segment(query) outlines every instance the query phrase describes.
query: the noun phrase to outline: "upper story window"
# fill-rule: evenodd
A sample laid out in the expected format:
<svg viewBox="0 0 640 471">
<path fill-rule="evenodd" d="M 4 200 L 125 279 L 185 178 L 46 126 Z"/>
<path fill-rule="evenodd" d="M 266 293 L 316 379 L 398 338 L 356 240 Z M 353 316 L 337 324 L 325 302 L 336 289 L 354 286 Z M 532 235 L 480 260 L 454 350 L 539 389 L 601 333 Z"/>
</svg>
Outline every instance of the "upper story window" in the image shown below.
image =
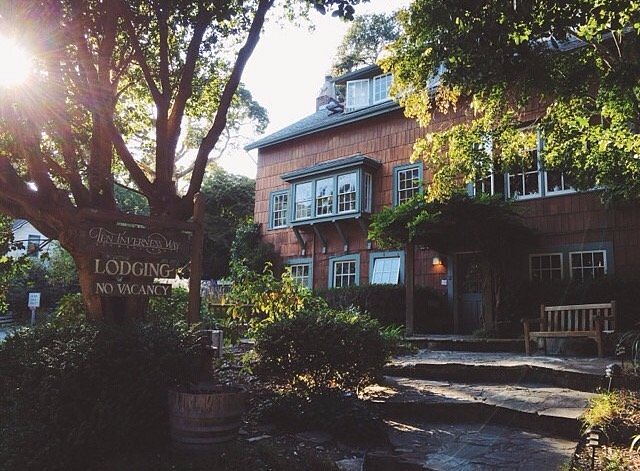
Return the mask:
<svg viewBox="0 0 640 471">
<path fill-rule="evenodd" d="M 294 188 L 295 198 L 294 196 L 295 206 L 295 210 L 294 219 L 296 220 L 312 218 L 312 188 L 313 182 L 306 182 L 304 183 L 296 184 Z"/>
<path fill-rule="evenodd" d="M 333 204 L 334 200 L 333 196 L 335 191 L 335 182 L 333 176 L 315 181 L 316 191 L 316 216 L 328 215 L 333 213 L 334 206 Z"/>
<path fill-rule="evenodd" d="M 529 150 L 525 164 L 520 169 L 512 169 L 507 173 L 491 172 L 484 177 L 476 180 L 469 188 L 470 195 L 487 194 L 496 195 L 501 194 L 508 198 L 523 199 L 556 195 L 575 191 L 568 176 L 560 170 L 545 170 L 543 156 L 543 139 L 538 133 L 536 147 Z M 487 152 L 491 152 L 490 144 L 485 146 Z"/>
<path fill-rule="evenodd" d="M 356 182 L 357 176 L 355 172 L 338 176 L 338 213 L 350 212 L 356 210 Z"/>
<path fill-rule="evenodd" d="M 274 229 L 287 227 L 288 201 L 288 190 L 273 192 L 270 197 L 269 224 L 269 228 Z"/>
<path fill-rule="evenodd" d="M 422 191 L 422 164 L 414 164 L 394 168 L 394 186 L 393 202 L 395 206 L 409 200 Z"/>
<path fill-rule="evenodd" d="M 392 75 L 390 73 L 374 77 L 373 82 L 373 102 L 376 103 L 389 99 L 389 91 L 391 86 L 392 80 Z"/>
<path fill-rule="evenodd" d="M 289 224 L 304 223 L 308 220 L 328 218 L 350 218 L 357 217 L 363 213 L 370 213 L 372 206 L 372 171 L 379 167 L 381 163 L 360 154 L 354 156 L 322 163 L 303 169 L 297 170 L 283 176 L 284 180 L 292 183 L 292 192 L 290 198 L 294 202 L 290 215 Z"/>
<path fill-rule="evenodd" d="M 346 110 L 350 111 L 375 104 L 390 99 L 389 92 L 392 81 L 392 74 L 382 74 L 369 79 L 363 79 L 347 81 L 346 86 Z"/>
<path fill-rule="evenodd" d="M 523 167 L 514 173 L 509 173 L 507 179 L 508 189 L 507 194 L 509 198 L 533 197 L 541 195 L 540 186 L 540 176 L 538 154 L 537 149 L 533 149 L 528 152 L 528 157 Z"/>
</svg>

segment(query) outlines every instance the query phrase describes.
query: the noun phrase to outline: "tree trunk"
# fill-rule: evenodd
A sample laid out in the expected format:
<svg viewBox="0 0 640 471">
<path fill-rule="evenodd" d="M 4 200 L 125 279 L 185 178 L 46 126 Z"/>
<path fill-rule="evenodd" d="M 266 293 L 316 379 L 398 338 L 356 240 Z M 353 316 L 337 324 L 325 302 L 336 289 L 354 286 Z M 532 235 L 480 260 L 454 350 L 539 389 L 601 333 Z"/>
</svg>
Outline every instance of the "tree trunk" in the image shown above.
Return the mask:
<svg viewBox="0 0 640 471">
<path fill-rule="evenodd" d="M 94 261 L 95 257 L 90 254 L 81 252 L 71 252 L 75 261 L 81 290 L 87 310 L 87 319 L 92 322 L 103 322 L 112 323 L 120 325 L 141 320 L 145 318 L 148 305 L 148 297 L 141 296 L 137 297 L 107 296 L 102 296 L 97 294 L 95 284 L 98 279 L 94 273 Z"/>
</svg>

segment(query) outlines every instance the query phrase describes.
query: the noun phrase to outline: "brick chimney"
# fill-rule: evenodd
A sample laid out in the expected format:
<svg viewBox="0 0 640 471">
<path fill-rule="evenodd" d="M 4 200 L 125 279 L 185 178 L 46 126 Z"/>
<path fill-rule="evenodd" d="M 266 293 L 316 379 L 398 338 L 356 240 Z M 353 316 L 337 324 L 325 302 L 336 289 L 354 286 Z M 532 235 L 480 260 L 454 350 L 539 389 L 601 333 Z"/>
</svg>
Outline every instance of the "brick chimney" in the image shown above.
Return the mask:
<svg viewBox="0 0 640 471">
<path fill-rule="evenodd" d="M 316 111 L 327 108 L 330 103 L 336 103 L 338 102 L 336 94 L 335 87 L 332 76 L 330 75 L 326 75 L 324 84 L 321 88 L 318 96 L 316 99 Z"/>
</svg>

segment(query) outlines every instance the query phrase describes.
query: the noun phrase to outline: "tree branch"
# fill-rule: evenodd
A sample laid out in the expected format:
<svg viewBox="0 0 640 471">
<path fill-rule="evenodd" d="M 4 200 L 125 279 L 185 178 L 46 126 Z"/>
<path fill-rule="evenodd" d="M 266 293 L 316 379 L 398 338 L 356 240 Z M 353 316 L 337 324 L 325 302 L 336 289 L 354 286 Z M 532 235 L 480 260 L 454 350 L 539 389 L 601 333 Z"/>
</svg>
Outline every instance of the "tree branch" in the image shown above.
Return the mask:
<svg viewBox="0 0 640 471">
<path fill-rule="evenodd" d="M 242 73 L 247 62 L 257 45 L 267 12 L 273 6 L 274 0 L 260 0 L 257 10 L 244 45 L 239 52 L 230 77 L 225 86 L 220 99 L 220 103 L 212 126 L 208 133 L 202 141 L 196 158 L 193 172 L 188 191 L 183 200 L 190 204 L 201 186 L 204 175 L 209 154 L 216 144 L 226 125 L 228 111 L 235 93 L 239 85 Z"/>
<path fill-rule="evenodd" d="M 121 0 L 119 6 L 122 13 L 126 29 L 132 42 L 133 52 L 134 57 L 141 69 L 150 92 L 155 103 L 157 104 L 161 101 L 162 97 L 161 93 L 154 80 L 148 63 L 145 58 L 136 30 L 133 24 L 132 14 L 124 0 Z"/>
<path fill-rule="evenodd" d="M 153 186 L 133 157 L 120 133 L 113 122 L 110 120 L 108 128 L 110 133 L 111 141 L 115 148 L 117 153 L 127 169 L 136 185 L 148 196 L 151 196 L 154 192 Z"/>
<path fill-rule="evenodd" d="M 178 88 L 169 119 L 168 133 L 169 137 L 169 148 L 172 156 L 175 152 L 180 132 L 180 128 L 187 100 L 191 97 L 192 89 L 193 77 L 197 60 L 199 56 L 199 50 L 206 30 L 213 17 L 213 12 L 205 10 L 201 10 L 198 14 L 194 28 L 194 33 L 188 46 L 187 53 Z"/>
</svg>

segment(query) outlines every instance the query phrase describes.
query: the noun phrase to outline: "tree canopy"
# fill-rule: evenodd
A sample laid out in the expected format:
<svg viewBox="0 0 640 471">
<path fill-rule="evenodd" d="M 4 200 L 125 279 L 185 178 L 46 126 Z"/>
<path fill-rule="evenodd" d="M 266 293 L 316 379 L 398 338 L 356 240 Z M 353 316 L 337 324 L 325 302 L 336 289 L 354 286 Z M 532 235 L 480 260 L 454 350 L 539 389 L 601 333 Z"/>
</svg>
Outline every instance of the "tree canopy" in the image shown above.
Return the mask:
<svg viewBox="0 0 640 471">
<path fill-rule="evenodd" d="M 577 189 L 605 188 L 609 197 L 634 198 L 640 194 L 640 3 L 614 0 L 531 1 L 527 0 L 470 2 L 451 0 L 415 0 L 400 18 L 404 33 L 392 46 L 392 54 L 382 64 L 394 73 L 394 89 L 407 114 L 427 126 L 436 112 L 447 112 L 459 106 L 470 107 L 469 120 L 444 130 L 430 132 L 416 143 L 414 158 L 424 158 L 435 174 L 429 193 L 432 198 L 446 197 L 461 186 L 496 170 L 506 170 L 523 165 L 533 141 L 532 124 L 542 133 L 544 164 L 547 168 L 563 170 Z M 539 104 L 546 110 L 532 122 L 523 122 L 523 109 Z M 530 126 L 527 132 L 518 132 L 524 126 Z"/>
<path fill-rule="evenodd" d="M 205 198 L 205 214 L 204 218 L 205 230 L 205 242 L 203 272 L 203 277 L 210 279 L 219 279 L 230 275 L 229 267 L 230 253 L 236 231 L 241 224 L 253 215 L 255 196 L 255 181 L 247 177 L 231 174 L 220 168 L 215 168 L 211 174 L 207 175 L 203 184 L 202 191 Z"/>
<path fill-rule="evenodd" d="M 354 19 L 338 47 L 332 65 L 331 74 L 335 77 L 367 65 L 375 64 L 386 46 L 399 37 L 400 30 L 395 14 L 383 14 L 367 14 L 358 16 Z"/>
<path fill-rule="evenodd" d="M 91 317 L 98 320 L 103 314 L 104 303 L 91 291 L 90 258 L 77 238 L 77 222 L 88 213 L 118 211 L 114 188 L 115 173 L 146 197 L 152 217 L 186 221 L 192 214 L 194 195 L 200 191 L 209 157 L 224 136 L 234 99 L 242 99 L 241 74 L 256 45 L 268 13 L 276 4 L 276 0 L 207 1 L 203 0 L 10 0 L 0 3 L 0 31 L 23 46 L 34 59 L 34 71 L 24 86 L 0 89 L 0 212 L 27 219 L 48 238 L 56 239 L 71 253 L 78 267 L 82 289 Z M 187 117 L 206 124 L 197 135 L 198 147 L 185 190 L 176 185 L 176 165 Z M 278 3 L 290 17 L 306 14 L 311 7 L 343 18 L 353 18 L 354 6 L 362 0 L 283 0 Z M 135 141 L 150 129 L 153 140 Z M 246 94 L 243 98 L 251 109 L 252 101 Z"/>
</svg>

